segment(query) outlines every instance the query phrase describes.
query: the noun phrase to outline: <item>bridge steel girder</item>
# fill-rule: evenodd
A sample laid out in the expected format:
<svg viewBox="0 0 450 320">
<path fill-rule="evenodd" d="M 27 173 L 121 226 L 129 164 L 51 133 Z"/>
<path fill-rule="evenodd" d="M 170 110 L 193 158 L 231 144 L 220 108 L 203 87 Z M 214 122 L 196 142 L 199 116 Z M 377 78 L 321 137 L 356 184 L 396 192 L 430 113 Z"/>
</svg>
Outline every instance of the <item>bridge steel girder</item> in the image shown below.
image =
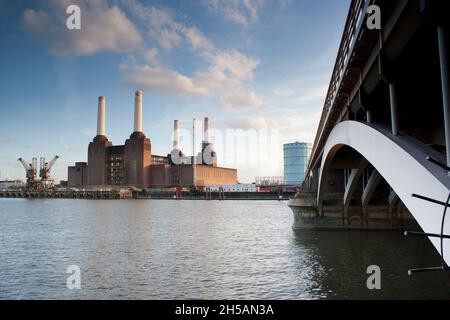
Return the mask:
<svg viewBox="0 0 450 320">
<path fill-rule="evenodd" d="M 348 209 L 351 201 L 358 186 L 358 183 L 363 173 L 365 168 L 368 166 L 369 162 L 365 159 L 364 158 L 360 160 L 360 161 L 357 168 L 352 169 L 351 173 L 348 179 L 344 194 L 343 203 L 344 213 L 344 217 L 347 217 L 348 213 Z"/>
<path fill-rule="evenodd" d="M 395 136 L 386 128 L 356 121 L 343 121 L 333 128 L 323 149 L 318 188 L 318 199 L 317 204 L 319 204 L 319 196 L 326 183 L 327 172 L 331 166 L 334 156 L 342 146 L 351 147 L 368 160 L 395 192 L 425 233 L 440 233 L 443 211 L 444 207 L 427 201 L 412 197 L 413 193 L 422 195 L 445 202 L 450 192 L 450 182 L 446 170 L 426 160 L 429 153 L 425 146 L 403 136 Z M 448 265 L 450 261 L 450 246 L 447 239 L 443 241 L 447 241 L 447 245 L 444 244 L 444 259 Z M 429 239 L 438 251 L 440 251 L 440 239 L 430 237 Z M 450 234 L 450 218 L 444 222 L 444 234 Z"/>
<path fill-rule="evenodd" d="M 366 186 L 364 188 L 363 193 L 361 198 L 362 208 L 366 208 L 371 199 L 376 188 L 379 184 L 382 179 L 382 177 L 378 171 L 374 170 L 371 175 L 368 181 Z"/>
<path fill-rule="evenodd" d="M 389 194 L 388 200 L 389 212 L 392 214 L 394 208 L 399 199 L 398 195 L 397 195 L 393 189 L 392 188 L 390 195 Z"/>
<path fill-rule="evenodd" d="M 385 39 L 389 39 L 395 33 L 395 29 L 399 22 L 408 19 L 408 23 L 403 23 L 402 27 L 401 46 L 394 51 L 390 50 L 389 59 L 395 59 L 406 45 L 414 33 L 420 26 L 421 20 L 416 19 L 413 10 L 408 8 L 411 1 L 407 0 L 398 0 L 393 10 L 390 15 L 385 17 L 385 22 L 382 31 Z M 380 40 L 380 36 L 371 37 L 374 33 L 368 32 L 362 22 L 358 27 L 354 37 L 358 39 L 349 51 L 350 62 L 359 56 L 353 50 L 356 45 L 362 41 L 366 36 L 368 43 L 373 45 L 372 51 L 364 54 L 362 59 L 365 61 L 359 68 L 361 73 L 361 79 L 365 79 L 370 76 L 372 68 L 376 65 L 380 52 L 390 46 Z M 345 105 L 334 103 L 329 109 L 325 103 L 320 121 L 307 170 L 308 171 L 315 167 L 320 161 L 319 157 L 326 142 L 327 136 L 332 130 L 331 126 L 327 125 L 329 121 L 333 123 L 337 120 L 332 117 L 331 110 L 338 109 L 337 114 L 341 115 L 342 111 L 345 109 Z M 357 94 L 359 89 L 359 85 L 355 85 L 349 96 L 351 102 Z M 367 1 L 365 6 L 370 5 L 371 1 Z M 344 78 L 348 73 L 344 72 Z M 328 101 L 328 93 L 325 101 Z M 367 6 L 363 9 L 367 11 Z M 381 11 L 384 12 L 382 6 Z M 340 88 L 340 84 L 336 86 Z M 370 91 L 374 90 L 375 86 Z"/>
</svg>

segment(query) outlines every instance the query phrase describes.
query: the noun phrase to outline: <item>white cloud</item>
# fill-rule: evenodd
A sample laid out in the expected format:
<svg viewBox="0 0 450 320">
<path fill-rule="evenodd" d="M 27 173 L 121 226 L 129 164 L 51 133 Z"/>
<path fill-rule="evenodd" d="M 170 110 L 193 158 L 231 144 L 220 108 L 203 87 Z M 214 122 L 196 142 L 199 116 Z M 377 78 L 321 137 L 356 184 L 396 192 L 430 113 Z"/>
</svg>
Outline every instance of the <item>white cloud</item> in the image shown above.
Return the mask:
<svg viewBox="0 0 450 320">
<path fill-rule="evenodd" d="M 81 30 L 67 30 L 65 23 L 66 15 L 61 3 L 53 1 L 48 11 L 26 9 L 22 17 L 23 24 L 28 32 L 38 39 L 46 43 L 51 53 L 58 56 L 75 55 L 83 55 L 92 54 L 103 51 L 123 52 L 129 51 L 141 45 L 142 39 L 138 31 L 134 25 L 120 8 L 116 6 L 106 7 L 101 0 L 92 2 L 84 1 L 79 3 L 81 10 Z"/>
<path fill-rule="evenodd" d="M 236 50 L 218 50 L 210 39 L 199 29 L 176 20 L 173 12 L 163 7 L 147 6 L 135 0 L 119 1 L 125 8 L 137 24 L 133 24 L 118 6 L 110 6 L 106 0 L 79 1 L 82 14 L 81 30 L 68 30 L 65 26 L 65 9 L 70 0 L 50 0 L 47 11 L 43 9 L 37 10 L 27 9 L 23 15 L 23 24 L 32 34 L 48 45 L 50 52 L 58 56 L 92 54 L 103 51 L 126 52 L 124 62 L 118 65 L 124 74 L 123 82 L 128 85 L 152 91 L 173 95 L 198 96 L 221 96 L 220 105 L 231 110 L 243 107 L 256 107 L 262 104 L 261 98 L 254 92 L 246 92 L 243 88 L 244 82 L 253 81 L 254 71 L 260 60 L 250 57 Z M 164 50 L 171 50 L 182 45 L 188 47 L 206 62 L 206 66 L 189 74 L 185 74 L 163 64 L 158 47 Z M 239 2 L 239 6 L 245 10 L 247 16 L 256 18 L 258 14 L 259 1 L 252 0 L 232 1 Z M 146 36 L 153 40 L 151 46 Z M 140 33 L 137 26 L 142 28 Z"/>
<path fill-rule="evenodd" d="M 150 48 L 144 52 L 144 56 L 147 62 L 152 63 L 152 64 L 158 62 L 158 49 L 154 48 Z"/>
<path fill-rule="evenodd" d="M 189 41 L 193 49 L 197 50 L 199 49 L 212 50 L 214 47 L 212 43 L 201 31 L 194 27 L 190 27 L 192 28 L 185 29 L 185 33 L 186 37 Z"/>
<path fill-rule="evenodd" d="M 257 130 L 262 129 L 270 129 L 279 127 L 277 121 L 261 116 L 255 117 L 232 118 L 225 121 L 227 128 L 236 129 L 242 129 L 244 130 L 253 129 Z"/>
<path fill-rule="evenodd" d="M 152 91 L 161 92 L 172 95 L 204 96 L 210 95 L 211 93 L 208 89 L 196 80 L 181 74 L 176 71 L 159 67 L 153 67 L 146 65 L 142 66 L 131 66 L 127 67 L 128 74 L 125 77 L 124 82 L 132 86 Z"/>
<path fill-rule="evenodd" d="M 178 45 L 181 43 L 182 39 L 180 35 L 176 32 L 171 31 L 167 29 L 159 30 L 161 31 L 157 33 L 152 29 L 151 28 L 150 34 L 158 40 L 162 47 L 168 50 L 172 49 L 173 47 Z"/>
<path fill-rule="evenodd" d="M 253 80 L 253 72 L 256 67 L 259 63 L 259 60 L 257 59 L 250 58 L 235 50 L 226 52 L 218 52 L 214 54 L 206 54 L 212 61 L 212 70 L 222 72 L 227 71 L 229 75 L 239 80 Z"/>
<path fill-rule="evenodd" d="M 259 21 L 260 10 L 265 6 L 266 2 L 265 0 L 204 0 L 204 3 L 211 9 L 219 14 L 223 15 L 226 19 L 241 25 L 243 26 L 247 26 L 252 23 Z"/>
<path fill-rule="evenodd" d="M 254 91 L 248 92 L 243 90 L 239 90 L 231 93 L 226 94 L 220 98 L 219 106 L 228 109 L 254 108 L 261 106 L 263 102 L 262 98 L 256 95 Z"/>
<path fill-rule="evenodd" d="M 153 6 L 144 6 L 139 1 L 125 1 L 124 4 L 130 9 L 133 14 L 146 24 L 147 34 L 152 38 L 159 43 L 160 46 L 167 50 L 169 50 L 181 43 L 183 39 L 181 32 L 183 26 L 173 20 L 169 11 L 164 9 L 157 8 Z"/>
<path fill-rule="evenodd" d="M 238 92 L 241 99 L 244 103 L 243 106 L 255 106 L 260 105 L 259 97 L 253 92 L 247 94 L 241 87 L 242 82 L 253 79 L 253 72 L 259 62 L 257 59 L 252 59 L 234 50 L 229 52 L 210 52 L 204 53 L 204 58 L 208 60 L 210 64 L 207 70 L 201 70 L 196 72 L 192 75 L 185 75 L 164 66 L 139 65 L 134 63 L 126 64 L 122 64 L 121 67 L 125 72 L 124 82 L 131 86 L 153 91 L 174 95 L 201 96 L 211 96 L 215 94 L 220 94 L 226 91 Z M 234 103 L 232 96 L 226 96 L 223 103 L 228 106 L 239 107 Z"/>
<path fill-rule="evenodd" d="M 154 6 L 143 6 L 140 2 L 132 0 L 124 2 L 124 3 L 136 17 L 143 21 L 147 30 L 147 34 L 159 44 L 164 50 L 171 50 L 187 41 L 194 50 L 210 50 L 214 49 L 212 43 L 201 31 L 194 27 L 189 27 L 175 20 L 169 10 L 164 8 L 158 8 Z"/>
</svg>

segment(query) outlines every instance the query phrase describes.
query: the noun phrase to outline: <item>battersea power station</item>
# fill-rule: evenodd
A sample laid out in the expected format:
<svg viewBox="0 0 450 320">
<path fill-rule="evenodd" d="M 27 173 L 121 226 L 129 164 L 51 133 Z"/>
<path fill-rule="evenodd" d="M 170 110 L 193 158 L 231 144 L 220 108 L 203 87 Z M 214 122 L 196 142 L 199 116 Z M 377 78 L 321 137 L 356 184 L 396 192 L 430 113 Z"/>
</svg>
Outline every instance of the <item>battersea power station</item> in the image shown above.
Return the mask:
<svg viewBox="0 0 450 320">
<path fill-rule="evenodd" d="M 152 154 L 151 141 L 143 132 L 142 125 L 142 91 L 135 92 L 134 109 L 134 130 L 124 145 L 115 145 L 106 137 L 106 100 L 104 96 L 100 96 L 98 100 L 98 110 L 97 135 L 88 146 L 88 162 L 78 162 L 68 168 L 68 187 L 77 187 L 126 186 L 140 188 L 196 187 L 202 187 L 237 184 L 237 169 L 217 167 L 217 156 L 211 141 L 211 124 L 208 118 L 204 118 L 203 137 L 201 152 L 196 156 L 185 156 L 180 149 L 179 142 L 179 120 L 174 120 L 173 145 L 173 150 L 166 156 Z"/>
</svg>

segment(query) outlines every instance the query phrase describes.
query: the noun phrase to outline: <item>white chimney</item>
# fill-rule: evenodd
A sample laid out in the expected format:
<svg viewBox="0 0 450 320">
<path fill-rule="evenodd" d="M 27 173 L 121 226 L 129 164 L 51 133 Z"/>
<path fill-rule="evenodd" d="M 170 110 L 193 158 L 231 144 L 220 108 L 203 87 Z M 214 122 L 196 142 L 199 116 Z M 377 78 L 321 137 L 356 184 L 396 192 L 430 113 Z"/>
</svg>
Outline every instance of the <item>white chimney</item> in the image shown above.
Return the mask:
<svg viewBox="0 0 450 320">
<path fill-rule="evenodd" d="M 175 149 L 179 149 L 179 120 L 174 120 L 174 124 L 173 141 L 173 148 Z"/>
<path fill-rule="evenodd" d="M 210 121 L 208 117 L 205 117 L 204 120 L 204 143 L 210 143 L 211 141 L 211 130 Z"/>
<path fill-rule="evenodd" d="M 98 101 L 98 114 L 97 131 L 97 135 L 101 136 L 105 136 L 105 120 L 106 98 L 103 96 L 99 96 Z"/>
<path fill-rule="evenodd" d="M 134 132 L 142 132 L 142 92 L 143 91 L 139 90 L 135 92 L 135 101 L 134 120 Z"/>
</svg>

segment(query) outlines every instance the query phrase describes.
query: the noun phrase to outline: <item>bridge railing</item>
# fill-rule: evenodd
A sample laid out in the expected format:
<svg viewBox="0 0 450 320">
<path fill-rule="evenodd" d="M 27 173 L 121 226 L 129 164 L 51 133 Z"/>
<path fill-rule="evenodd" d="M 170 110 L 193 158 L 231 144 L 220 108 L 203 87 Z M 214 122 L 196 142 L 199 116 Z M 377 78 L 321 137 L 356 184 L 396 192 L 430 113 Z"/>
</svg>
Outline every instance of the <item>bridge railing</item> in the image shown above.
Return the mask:
<svg viewBox="0 0 450 320">
<path fill-rule="evenodd" d="M 321 139 L 324 127 L 327 122 L 333 106 L 338 95 L 340 86 L 346 70 L 358 36 L 361 30 L 367 10 L 367 7 L 375 0 L 352 0 L 341 40 L 334 68 L 326 96 L 313 147 L 308 165 L 307 173 L 311 170 L 314 163 L 318 155 L 317 153 Z"/>
</svg>

